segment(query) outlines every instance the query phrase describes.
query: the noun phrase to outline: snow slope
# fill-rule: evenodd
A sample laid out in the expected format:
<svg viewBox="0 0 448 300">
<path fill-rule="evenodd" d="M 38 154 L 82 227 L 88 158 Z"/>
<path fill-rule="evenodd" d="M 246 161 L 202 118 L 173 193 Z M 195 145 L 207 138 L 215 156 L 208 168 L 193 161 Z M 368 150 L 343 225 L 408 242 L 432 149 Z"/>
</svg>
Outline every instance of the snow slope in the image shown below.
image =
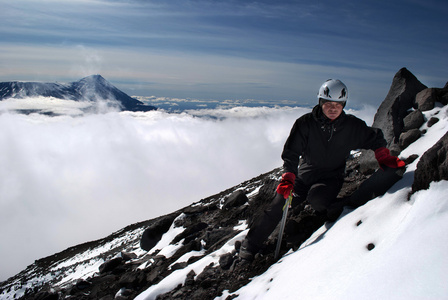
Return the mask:
<svg viewBox="0 0 448 300">
<path fill-rule="evenodd" d="M 347 210 L 331 228 L 322 227 L 296 252 L 288 254 L 264 274 L 256 278 L 249 284 L 234 293 L 238 299 L 411 299 L 448 299 L 448 257 L 445 252 L 448 245 L 448 237 L 444 230 L 448 225 L 448 181 L 432 182 L 429 190 L 419 191 L 407 200 L 418 160 L 408 166 L 403 179 L 390 189 L 388 193 L 369 202 L 365 205 L 353 211 Z M 441 120 L 428 130 L 424 136 L 402 152 L 403 157 L 413 154 L 421 155 L 441 138 L 448 131 L 448 114 L 446 106 L 438 115 Z M 427 119 L 438 112 L 440 108 L 425 113 Z M 370 251 L 366 248 L 371 242 L 375 247 Z M 225 295 L 219 299 L 226 299 Z"/>
<path fill-rule="evenodd" d="M 243 300 L 256 299 L 448 299 L 448 257 L 444 252 L 448 244 L 448 237 L 444 231 L 448 224 L 448 181 L 432 183 L 430 189 L 418 192 L 408 199 L 418 159 L 409 165 L 403 179 L 397 183 L 384 195 L 373 200 L 353 211 L 347 208 L 336 223 L 323 226 L 304 243 L 298 251 L 287 253 L 281 260 L 241 289 L 230 294 L 226 292 L 215 300 L 223 300 L 231 295 Z M 424 114 L 427 119 L 436 114 L 440 121 L 430 128 L 424 136 L 401 153 L 403 157 L 413 154 L 421 155 L 441 138 L 448 130 L 448 107 L 434 109 Z M 174 273 L 135 298 L 139 300 L 150 300 L 184 282 L 190 269 L 187 268 Z M 201 268 L 212 262 L 216 255 L 229 249 L 234 244 L 233 240 L 215 253 L 205 257 L 194 264 L 194 272 L 199 275 Z M 243 231 L 235 239 L 242 239 L 248 231 Z"/>
</svg>

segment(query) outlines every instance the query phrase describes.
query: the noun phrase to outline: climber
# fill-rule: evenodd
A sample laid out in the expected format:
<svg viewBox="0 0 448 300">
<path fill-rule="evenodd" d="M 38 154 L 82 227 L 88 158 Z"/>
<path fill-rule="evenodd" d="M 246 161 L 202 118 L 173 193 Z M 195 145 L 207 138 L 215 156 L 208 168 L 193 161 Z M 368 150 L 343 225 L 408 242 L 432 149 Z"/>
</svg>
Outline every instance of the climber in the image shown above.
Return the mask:
<svg viewBox="0 0 448 300">
<path fill-rule="evenodd" d="M 336 220 L 342 211 L 343 203 L 337 200 L 337 196 L 342 187 L 346 161 L 352 150 L 361 149 L 370 149 L 375 151 L 375 156 L 380 166 L 395 168 L 403 167 L 405 163 L 395 156 L 391 156 L 390 152 L 386 147 L 386 141 L 381 130 L 367 126 L 365 122 L 355 116 L 347 114 L 343 111 L 348 98 L 348 91 L 346 85 L 339 80 L 329 79 L 321 86 L 318 93 L 318 103 L 310 112 L 297 119 L 286 142 L 281 156 L 284 162 L 281 180 L 278 186 L 276 195 L 262 216 L 253 222 L 248 233 L 241 246 L 239 254 L 240 258 L 249 261 L 253 260 L 254 255 L 259 251 L 263 243 L 273 231 L 282 217 L 282 207 L 292 191 L 294 196 L 293 203 L 295 205 L 307 200 L 314 210 L 321 214 L 326 214 L 328 220 Z"/>
</svg>

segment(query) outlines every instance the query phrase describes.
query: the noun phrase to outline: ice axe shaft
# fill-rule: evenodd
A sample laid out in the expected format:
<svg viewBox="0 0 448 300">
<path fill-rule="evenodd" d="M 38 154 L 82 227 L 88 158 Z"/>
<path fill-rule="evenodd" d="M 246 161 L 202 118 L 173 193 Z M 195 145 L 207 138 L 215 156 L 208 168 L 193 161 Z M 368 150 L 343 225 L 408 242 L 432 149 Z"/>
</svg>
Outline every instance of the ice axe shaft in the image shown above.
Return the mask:
<svg viewBox="0 0 448 300">
<path fill-rule="evenodd" d="M 275 252 L 275 259 L 277 260 L 279 256 L 280 252 L 281 245 L 282 239 L 283 234 L 286 222 L 288 211 L 290 204 L 291 204 L 293 195 L 291 190 L 289 197 L 285 200 L 285 204 L 283 208 L 283 215 L 281 221 L 280 228 L 279 232 L 278 239 Z"/>
</svg>

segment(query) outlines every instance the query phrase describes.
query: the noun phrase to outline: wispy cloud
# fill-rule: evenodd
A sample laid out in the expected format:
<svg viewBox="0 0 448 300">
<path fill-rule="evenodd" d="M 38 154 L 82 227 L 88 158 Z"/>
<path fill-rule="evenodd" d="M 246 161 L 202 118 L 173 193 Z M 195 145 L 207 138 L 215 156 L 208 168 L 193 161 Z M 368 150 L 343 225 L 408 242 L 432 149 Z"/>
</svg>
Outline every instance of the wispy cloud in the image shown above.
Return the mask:
<svg viewBox="0 0 448 300">
<path fill-rule="evenodd" d="M 336 4 L 330 1 L 208 1 L 64 1 L 2 0 L 2 17 L 0 21 L 1 46 L 4 51 L 6 72 L 0 73 L 0 80 L 11 80 L 11 73 L 26 79 L 36 77 L 77 80 L 77 72 L 71 66 L 67 75 L 67 66 L 79 65 L 81 59 L 75 50 L 81 50 L 96 55 L 91 67 L 83 66 L 84 71 L 98 70 L 107 78 L 115 79 L 119 82 L 135 81 L 134 87 L 141 83 L 138 94 L 153 95 L 155 90 L 159 96 L 219 99 L 232 98 L 310 98 L 312 85 L 314 90 L 325 80 L 331 77 L 346 78 L 355 89 L 370 89 L 369 94 L 363 93 L 363 102 L 378 103 L 388 91 L 387 83 L 401 67 L 407 67 L 417 75 L 422 75 L 431 80 L 430 86 L 444 85 L 448 71 L 440 66 L 448 63 L 446 55 L 448 38 L 445 30 L 447 9 L 444 1 L 432 1 L 425 5 L 412 1 L 403 0 L 379 4 L 375 1 L 344 1 Z"/>
</svg>

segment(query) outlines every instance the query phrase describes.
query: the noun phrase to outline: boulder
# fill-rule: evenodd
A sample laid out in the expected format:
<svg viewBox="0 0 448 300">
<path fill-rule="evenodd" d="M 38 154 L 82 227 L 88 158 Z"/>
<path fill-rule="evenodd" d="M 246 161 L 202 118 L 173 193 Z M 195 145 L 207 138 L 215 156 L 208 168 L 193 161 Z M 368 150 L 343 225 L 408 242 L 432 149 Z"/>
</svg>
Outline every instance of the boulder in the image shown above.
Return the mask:
<svg viewBox="0 0 448 300">
<path fill-rule="evenodd" d="M 219 263 L 220 267 L 224 270 L 229 270 L 234 261 L 234 255 L 231 253 L 227 253 L 225 254 L 220 256 L 219 261 Z"/>
<path fill-rule="evenodd" d="M 435 181 L 448 180 L 448 159 L 447 155 L 448 143 L 448 131 L 437 143 L 423 154 L 420 160 L 417 165 L 417 168 L 414 175 L 414 181 L 412 185 L 412 193 L 424 189 L 428 189 L 431 182 Z"/>
<path fill-rule="evenodd" d="M 407 115 L 409 110 L 414 107 L 416 94 L 428 87 L 423 84 L 409 71 L 405 68 L 401 68 L 395 75 L 388 93 L 375 115 L 372 127 L 379 128 L 383 131 L 384 136 L 389 146 L 393 143 L 397 143 L 404 126 L 403 120 Z"/>
<path fill-rule="evenodd" d="M 196 274 L 194 271 L 195 270 L 191 270 L 186 276 L 186 278 L 184 284 L 186 286 L 190 286 L 194 285 L 195 278 Z"/>
<path fill-rule="evenodd" d="M 157 219 L 143 232 L 141 240 L 141 245 L 140 243 L 141 248 L 147 251 L 151 250 L 160 240 L 164 234 L 168 231 L 176 216 L 174 213 L 169 215 L 163 216 Z"/>
<path fill-rule="evenodd" d="M 419 110 L 424 111 L 432 110 L 435 106 L 435 102 L 437 101 L 438 95 L 438 90 L 440 89 L 432 88 L 428 88 L 419 92 L 416 96 L 416 104 Z"/>
<path fill-rule="evenodd" d="M 231 194 L 225 201 L 223 207 L 223 209 L 229 209 L 235 207 L 237 207 L 246 203 L 249 201 L 247 197 L 244 192 L 245 191 L 239 190 L 237 190 L 237 191 Z"/>
<path fill-rule="evenodd" d="M 439 118 L 435 117 L 431 117 L 427 123 L 427 126 L 430 127 L 431 127 L 439 121 Z"/>
<path fill-rule="evenodd" d="M 417 129 L 421 127 L 424 124 L 425 120 L 425 119 L 422 112 L 419 110 L 415 110 L 406 116 L 403 121 L 404 122 L 404 126 L 403 131 L 408 131 L 412 129 Z"/>
<path fill-rule="evenodd" d="M 123 260 L 124 259 L 120 257 L 116 257 L 103 263 L 103 264 L 99 266 L 99 272 L 102 273 L 106 273 L 111 271 L 118 267 L 118 266 L 122 264 Z"/>
<path fill-rule="evenodd" d="M 421 137 L 422 134 L 420 130 L 416 129 L 411 129 L 413 130 L 410 130 L 401 134 L 399 140 L 399 145 L 401 149 L 405 149 L 406 148 L 411 144 Z"/>
<path fill-rule="evenodd" d="M 436 101 L 444 105 L 448 105 L 448 83 L 442 88 L 428 88 L 423 90 L 416 95 L 416 105 L 420 110 L 425 111 L 431 110 L 435 107 Z"/>
</svg>

